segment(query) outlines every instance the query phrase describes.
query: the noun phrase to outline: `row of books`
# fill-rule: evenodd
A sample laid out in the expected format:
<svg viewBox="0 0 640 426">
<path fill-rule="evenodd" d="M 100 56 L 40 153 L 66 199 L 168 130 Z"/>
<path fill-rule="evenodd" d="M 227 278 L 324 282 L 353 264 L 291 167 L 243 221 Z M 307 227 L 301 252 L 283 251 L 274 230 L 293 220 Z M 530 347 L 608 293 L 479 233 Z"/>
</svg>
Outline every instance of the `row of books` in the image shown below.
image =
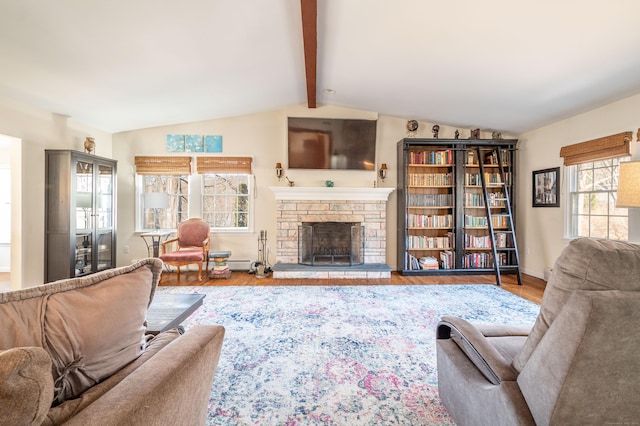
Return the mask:
<svg viewBox="0 0 640 426">
<path fill-rule="evenodd" d="M 411 214 L 407 214 L 407 227 L 453 227 L 453 217 L 451 214 L 441 215 L 433 215 Z"/>
<path fill-rule="evenodd" d="M 442 269 L 447 270 L 455 268 L 455 256 L 452 251 L 447 250 L 440 252 L 440 258 L 439 265 L 436 258 L 431 256 L 423 258 L 418 258 L 406 252 L 405 261 L 405 267 L 409 270 L 433 270 Z M 468 269 L 481 268 L 494 268 L 493 257 L 490 253 L 475 253 L 465 255 L 462 260 L 462 268 Z M 498 256 L 498 261 L 500 266 L 504 266 L 508 264 L 507 254 L 501 253 Z"/>
<path fill-rule="evenodd" d="M 479 193 L 470 193 L 468 192 L 464 194 L 465 206 L 474 207 L 485 207 L 484 195 Z M 492 207 L 506 207 L 505 194 L 501 192 L 489 192 L 490 200 L 489 205 Z"/>
<path fill-rule="evenodd" d="M 485 182 L 487 186 L 495 186 L 503 183 L 501 178 L 500 173 L 491 173 L 485 172 L 484 174 Z M 465 173 L 465 185 L 470 186 L 481 186 L 482 182 L 480 173 Z M 512 178 L 512 174 L 508 171 L 505 175 L 505 182 L 507 185 L 511 185 Z"/>
<path fill-rule="evenodd" d="M 432 248 L 441 249 L 452 249 L 454 246 L 454 233 L 448 232 L 446 236 L 430 236 L 408 235 L 406 238 L 406 247 L 409 249 Z"/>
<path fill-rule="evenodd" d="M 471 253 L 463 256 L 462 263 L 462 268 L 492 268 L 494 267 L 492 254 L 486 253 Z M 498 253 L 498 264 L 502 266 L 507 265 L 507 255 L 504 253 Z"/>
<path fill-rule="evenodd" d="M 483 157 L 483 164 L 488 165 L 498 165 L 498 160 L 497 155 L 495 151 L 487 152 L 486 151 L 482 153 Z M 466 160 L 466 164 L 471 165 L 477 165 L 478 161 L 476 151 L 467 151 Z M 505 149 L 502 149 L 501 152 L 502 161 L 504 166 L 508 166 L 509 160 L 509 151 Z"/>
<path fill-rule="evenodd" d="M 499 164 L 497 153 L 494 151 L 490 152 L 492 153 L 486 153 L 483 158 L 483 164 L 486 164 L 495 165 Z M 509 158 L 509 151 L 506 149 L 501 149 L 500 151 L 500 155 L 504 165 L 507 163 Z"/>
<path fill-rule="evenodd" d="M 483 236 L 476 236 L 469 234 L 464 234 L 464 248 L 491 248 L 491 239 L 489 235 Z"/>
<path fill-rule="evenodd" d="M 469 234 L 465 234 L 464 239 L 464 247 L 470 249 L 477 249 L 492 248 L 490 235 L 482 236 L 476 236 Z M 496 233 L 496 247 L 501 248 L 509 248 L 513 247 L 513 240 L 511 235 L 503 233 Z"/>
<path fill-rule="evenodd" d="M 453 185 L 454 181 L 453 174 L 451 173 L 410 173 L 408 177 L 408 184 L 411 186 L 449 186 Z"/>
<path fill-rule="evenodd" d="M 446 150 L 442 151 L 409 151 L 409 163 L 412 164 L 439 165 L 452 165 L 455 161 L 454 157 L 455 155 L 453 150 Z"/>
<path fill-rule="evenodd" d="M 489 222 L 487 216 L 480 216 L 464 215 L 464 223 L 465 227 L 488 227 Z M 500 215 L 492 215 L 491 223 L 494 228 L 504 228 L 509 226 L 509 219 L 508 215 L 498 214 Z"/>
<path fill-rule="evenodd" d="M 427 207 L 444 206 L 454 206 L 454 201 L 453 194 L 408 194 L 407 199 L 407 206 L 414 207 L 418 207 L 423 206 Z"/>
<path fill-rule="evenodd" d="M 405 268 L 411 270 L 428 270 L 449 269 L 453 269 L 455 265 L 455 259 L 452 251 L 445 250 L 440 253 L 440 261 L 436 258 L 432 256 L 417 258 L 409 253 L 405 253 Z"/>
</svg>

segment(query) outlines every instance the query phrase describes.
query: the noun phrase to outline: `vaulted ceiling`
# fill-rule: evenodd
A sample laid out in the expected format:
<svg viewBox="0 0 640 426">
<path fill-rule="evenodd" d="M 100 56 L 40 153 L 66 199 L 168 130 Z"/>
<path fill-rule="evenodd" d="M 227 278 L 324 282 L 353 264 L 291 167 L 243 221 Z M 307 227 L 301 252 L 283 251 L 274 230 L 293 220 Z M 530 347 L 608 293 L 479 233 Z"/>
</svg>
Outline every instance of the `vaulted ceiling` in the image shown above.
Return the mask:
<svg viewBox="0 0 640 426">
<path fill-rule="evenodd" d="M 518 134 L 640 92 L 640 2 L 636 0 L 392 0 L 317 0 L 315 88 L 316 106 L 335 105 L 378 112 L 385 115 Z M 246 114 L 310 102 L 307 92 L 309 71 L 305 66 L 301 5 L 314 0 L 138 0 L 118 1 L 75 0 L 0 0 L 0 95 L 55 113 L 68 115 L 81 122 L 111 132 Z"/>
</svg>

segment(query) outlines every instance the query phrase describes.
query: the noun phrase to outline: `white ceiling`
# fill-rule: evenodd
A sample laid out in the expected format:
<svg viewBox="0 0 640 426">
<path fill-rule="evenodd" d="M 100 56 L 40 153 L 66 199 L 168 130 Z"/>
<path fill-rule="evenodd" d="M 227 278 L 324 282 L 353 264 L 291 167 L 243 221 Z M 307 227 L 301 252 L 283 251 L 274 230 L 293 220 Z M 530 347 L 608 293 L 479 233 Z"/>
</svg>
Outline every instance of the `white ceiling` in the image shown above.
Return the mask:
<svg viewBox="0 0 640 426">
<path fill-rule="evenodd" d="M 495 130 L 515 135 L 640 92 L 640 0 L 318 0 L 318 106 L 328 104 L 378 112 L 386 115 L 469 128 Z M 110 132 L 248 114 L 307 102 L 299 0 L 55 0 L 0 0 L 0 94 Z"/>
</svg>

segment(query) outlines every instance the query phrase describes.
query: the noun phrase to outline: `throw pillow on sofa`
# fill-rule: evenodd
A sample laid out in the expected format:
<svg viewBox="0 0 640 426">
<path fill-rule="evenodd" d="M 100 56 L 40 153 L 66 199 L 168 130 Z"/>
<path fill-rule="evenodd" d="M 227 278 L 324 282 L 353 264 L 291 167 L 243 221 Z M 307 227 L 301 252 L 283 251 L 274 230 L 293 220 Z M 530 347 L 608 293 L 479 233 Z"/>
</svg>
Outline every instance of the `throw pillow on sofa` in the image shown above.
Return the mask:
<svg viewBox="0 0 640 426">
<path fill-rule="evenodd" d="M 8 293 L 0 294 L 0 324 L 3 330 L 11 330 L 0 337 L 0 350 L 21 346 L 40 346 L 48 352 L 51 358 L 55 392 L 54 403 L 58 404 L 67 399 L 75 398 L 87 389 L 116 372 L 139 356 L 144 349 L 145 342 L 144 338 L 146 313 L 161 274 L 162 262 L 158 259 L 144 259 L 132 265 L 100 272 L 86 277 L 63 280 L 37 287 Z"/>
</svg>

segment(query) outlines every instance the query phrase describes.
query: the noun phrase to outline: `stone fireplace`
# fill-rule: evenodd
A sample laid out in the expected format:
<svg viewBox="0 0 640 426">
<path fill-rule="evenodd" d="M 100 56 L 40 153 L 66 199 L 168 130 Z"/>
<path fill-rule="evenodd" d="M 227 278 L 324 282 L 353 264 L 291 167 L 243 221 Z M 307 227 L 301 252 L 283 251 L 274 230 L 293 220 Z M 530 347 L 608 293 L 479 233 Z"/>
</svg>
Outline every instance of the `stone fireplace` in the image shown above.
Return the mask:
<svg viewBox="0 0 640 426">
<path fill-rule="evenodd" d="M 388 197 L 394 188 L 349 188 L 327 187 L 271 187 L 277 202 L 276 264 L 273 269 L 275 278 L 389 278 L 391 269 L 386 264 L 386 205 Z M 300 262 L 299 244 L 301 239 L 307 244 L 304 224 L 328 223 L 328 227 L 338 223 L 345 223 L 361 229 L 350 242 L 362 248 L 355 262 L 349 254 L 349 260 L 343 255 L 344 243 L 333 248 L 335 255 L 325 251 L 326 256 L 316 256 L 316 262 L 308 262 L 310 253 L 302 253 L 307 262 Z"/>
</svg>

